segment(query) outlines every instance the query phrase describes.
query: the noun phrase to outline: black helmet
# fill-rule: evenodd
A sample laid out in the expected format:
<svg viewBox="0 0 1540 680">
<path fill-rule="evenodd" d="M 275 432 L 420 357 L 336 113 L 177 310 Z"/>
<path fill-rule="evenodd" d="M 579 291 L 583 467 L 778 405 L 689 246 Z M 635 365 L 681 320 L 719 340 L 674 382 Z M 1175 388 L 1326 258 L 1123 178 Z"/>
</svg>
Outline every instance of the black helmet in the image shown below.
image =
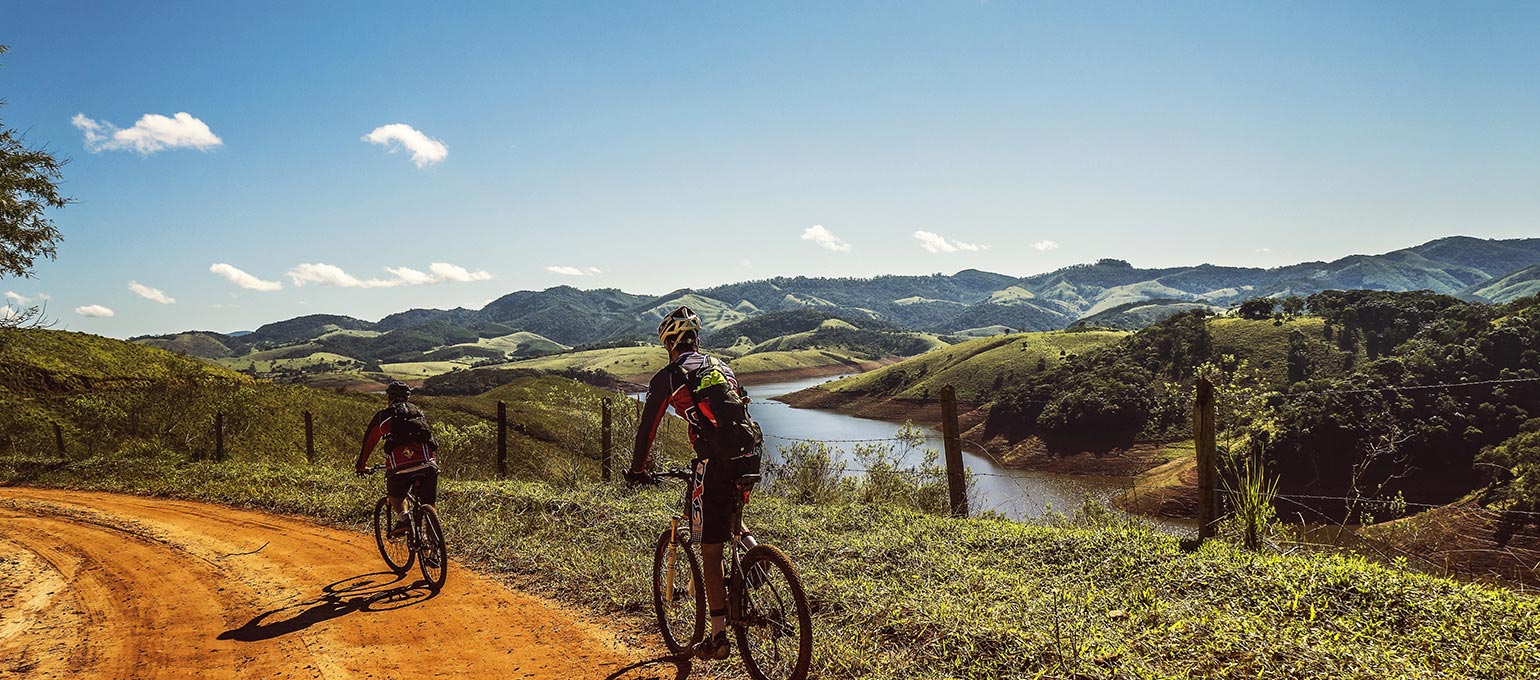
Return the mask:
<svg viewBox="0 0 1540 680">
<path fill-rule="evenodd" d="M 393 381 L 387 385 L 385 392 L 388 397 L 393 401 L 404 401 L 410 396 L 412 389 L 406 383 L 399 381 Z"/>
</svg>

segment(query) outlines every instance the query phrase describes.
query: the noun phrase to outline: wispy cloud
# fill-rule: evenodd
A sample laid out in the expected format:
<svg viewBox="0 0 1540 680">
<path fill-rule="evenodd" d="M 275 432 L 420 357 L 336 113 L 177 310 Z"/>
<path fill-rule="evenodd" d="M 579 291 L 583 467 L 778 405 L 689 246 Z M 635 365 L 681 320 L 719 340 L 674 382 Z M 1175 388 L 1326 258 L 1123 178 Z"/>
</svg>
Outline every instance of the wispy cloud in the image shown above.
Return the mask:
<svg viewBox="0 0 1540 680">
<path fill-rule="evenodd" d="M 1033 244 L 1033 247 L 1039 251 L 1046 252 L 1058 249 L 1061 245 L 1054 241 L 1045 239 Z"/>
<path fill-rule="evenodd" d="M 807 241 L 811 241 L 825 249 L 838 252 L 847 252 L 851 250 L 851 246 L 822 225 L 814 225 L 803 232 L 801 239 Z"/>
<path fill-rule="evenodd" d="M 603 273 L 599 268 L 590 266 L 590 267 L 583 268 L 568 266 L 560 266 L 555 265 L 545 267 L 546 272 L 569 276 L 592 276 L 599 275 Z"/>
<path fill-rule="evenodd" d="M 1263 254 L 1272 252 L 1272 248 L 1264 247 L 1263 248 L 1259 248 L 1255 250 L 1256 253 Z"/>
<path fill-rule="evenodd" d="M 145 156 L 165 149 L 190 148 L 207 151 L 222 145 L 222 140 L 201 120 L 185 112 L 179 112 L 170 117 L 157 114 L 145 114 L 131 128 L 122 129 L 104 121 L 98 121 L 77 113 L 70 122 L 83 133 L 85 148 L 92 153 L 104 151 L 131 150 Z"/>
<path fill-rule="evenodd" d="M 427 272 L 405 267 L 385 267 L 394 278 L 374 278 L 362 279 L 350 274 L 338 266 L 325 263 L 302 263 L 286 273 L 297 287 L 312 283 L 326 286 L 364 288 L 384 288 L 408 285 L 427 285 L 448 282 L 467 282 L 489 280 L 494 277 L 486 271 L 472 271 L 450 263 L 439 262 L 431 264 Z"/>
<path fill-rule="evenodd" d="M 386 267 L 385 269 L 402 281 L 404 285 L 423 285 L 447 282 L 468 282 L 490 280 L 494 276 L 486 271 L 470 271 L 463 267 L 449 263 L 441 262 L 435 262 L 430 265 L 428 273 L 405 267 L 394 268 Z"/>
<path fill-rule="evenodd" d="M 242 288 L 264 292 L 270 292 L 282 289 L 282 283 L 260 279 L 226 263 L 216 263 L 210 266 L 210 271 L 225 278 L 232 283 Z"/>
<path fill-rule="evenodd" d="M 162 304 L 173 304 L 175 300 L 159 289 L 143 285 L 135 281 L 130 281 L 128 285 L 129 289 L 134 293 L 146 299 Z"/>
<path fill-rule="evenodd" d="M 303 263 L 287 271 L 287 275 L 296 286 L 302 286 L 308 283 L 314 283 L 327 286 L 373 288 L 400 285 L 400 280 L 368 279 L 359 279 L 337 266 L 324 263 Z"/>
<path fill-rule="evenodd" d="M 441 162 L 447 157 L 448 151 L 447 147 L 443 142 L 429 137 L 420 131 L 406 124 L 395 123 L 380 126 L 364 136 L 361 140 L 374 144 L 385 146 L 393 153 L 403 148 L 411 153 L 412 159 L 418 168 L 425 168 Z"/>
<path fill-rule="evenodd" d="M 975 251 L 987 250 L 989 246 L 947 239 L 938 234 L 928 231 L 921 230 L 914 232 L 914 238 L 920 241 L 921 246 L 926 250 L 932 253 L 953 253 L 961 251 Z"/>
<path fill-rule="evenodd" d="M 19 306 L 27 304 L 31 302 L 31 298 L 12 291 L 6 291 L 3 296 L 11 302 Z"/>
<path fill-rule="evenodd" d="M 102 318 L 115 316 L 115 312 L 111 309 L 104 306 L 92 304 L 84 306 L 76 307 L 74 311 L 81 316 Z"/>
</svg>

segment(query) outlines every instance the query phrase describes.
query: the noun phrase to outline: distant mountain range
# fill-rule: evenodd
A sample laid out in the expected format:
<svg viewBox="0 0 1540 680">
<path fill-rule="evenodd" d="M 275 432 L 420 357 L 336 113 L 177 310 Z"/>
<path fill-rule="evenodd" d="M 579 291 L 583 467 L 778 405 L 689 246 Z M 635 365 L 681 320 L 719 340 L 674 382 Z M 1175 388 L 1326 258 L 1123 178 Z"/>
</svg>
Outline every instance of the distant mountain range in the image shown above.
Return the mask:
<svg viewBox="0 0 1540 680">
<path fill-rule="evenodd" d="M 1024 278 L 970 269 L 948 276 L 881 276 L 869 279 L 784 277 L 677 291 L 660 296 L 638 295 L 614 289 L 581 290 L 567 286 L 510 293 L 479 309 L 412 309 L 372 322 L 339 315 L 310 315 L 268 324 L 244 335 L 197 332 L 135 338 L 138 342 L 214 359 L 246 357 L 255 361 L 285 358 L 318 353 L 365 362 L 449 360 L 475 358 L 501 360 L 611 342 L 651 339 L 658 320 L 677 305 L 690 305 L 704 320 L 708 335 L 774 312 L 815 309 L 832 317 L 876 319 L 885 328 L 950 336 L 977 336 L 1012 330 L 1054 330 L 1084 319 L 1112 325 L 1142 325 L 1173 311 L 1203 306 L 1223 309 L 1252 297 L 1304 295 L 1330 289 L 1425 290 L 1500 303 L 1540 292 L 1540 238 L 1503 240 L 1451 237 L 1380 255 L 1355 255 L 1328 262 L 1310 262 L 1269 269 L 1211 265 L 1146 270 L 1112 258 Z M 715 338 L 713 344 L 732 345 L 733 338 Z"/>
</svg>

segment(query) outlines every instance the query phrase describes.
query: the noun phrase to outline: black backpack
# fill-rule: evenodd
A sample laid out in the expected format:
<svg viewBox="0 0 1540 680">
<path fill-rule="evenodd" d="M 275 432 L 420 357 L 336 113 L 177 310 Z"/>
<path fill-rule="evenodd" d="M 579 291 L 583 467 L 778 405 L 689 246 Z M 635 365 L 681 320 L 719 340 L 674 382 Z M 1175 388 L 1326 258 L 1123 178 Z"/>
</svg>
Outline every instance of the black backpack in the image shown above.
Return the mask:
<svg viewBox="0 0 1540 680">
<path fill-rule="evenodd" d="M 703 365 L 687 371 L 677 363 L 670 365 L 676 377 L 690 392 L 693 405 L 685 417 L 701 431 L 702 436 L 710 446 L 712 457 L 733 458 L 752 456 L 757 460 L 762 438 L 759 424 L 749 415 L 746 401 L 732 382 L 727 379 L 722 362 L 714 357 L 706 356 Z"/>
<path fill-rule="evenodd" d="M 398 402 L 390 406 L 392 420 L 389 438 L 391 446 L 404 444 L 423 443 L 431 444 L 436 448 L 431 429 L 424 413 L 421 409 L 408 402 Z"/>
</svg>

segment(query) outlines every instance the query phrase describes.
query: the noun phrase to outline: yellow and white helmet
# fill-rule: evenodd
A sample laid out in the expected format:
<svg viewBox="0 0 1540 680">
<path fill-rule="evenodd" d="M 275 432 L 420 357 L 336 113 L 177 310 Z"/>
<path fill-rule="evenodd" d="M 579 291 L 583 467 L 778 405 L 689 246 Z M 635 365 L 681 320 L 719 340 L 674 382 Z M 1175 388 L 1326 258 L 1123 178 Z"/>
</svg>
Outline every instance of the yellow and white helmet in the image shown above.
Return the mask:
<svg viewBox="0 0 1540 680">
<path fill-rule="evenodd" d="M 687 306 L 681 306 L 672 312 L 663 319 L 658 328 L 658 335 L 661 343 L 667 349 L 673 349 L 674 345 L 686 337 L 697 337 L 702 327 L 699 317 Z"/>
</svg>

